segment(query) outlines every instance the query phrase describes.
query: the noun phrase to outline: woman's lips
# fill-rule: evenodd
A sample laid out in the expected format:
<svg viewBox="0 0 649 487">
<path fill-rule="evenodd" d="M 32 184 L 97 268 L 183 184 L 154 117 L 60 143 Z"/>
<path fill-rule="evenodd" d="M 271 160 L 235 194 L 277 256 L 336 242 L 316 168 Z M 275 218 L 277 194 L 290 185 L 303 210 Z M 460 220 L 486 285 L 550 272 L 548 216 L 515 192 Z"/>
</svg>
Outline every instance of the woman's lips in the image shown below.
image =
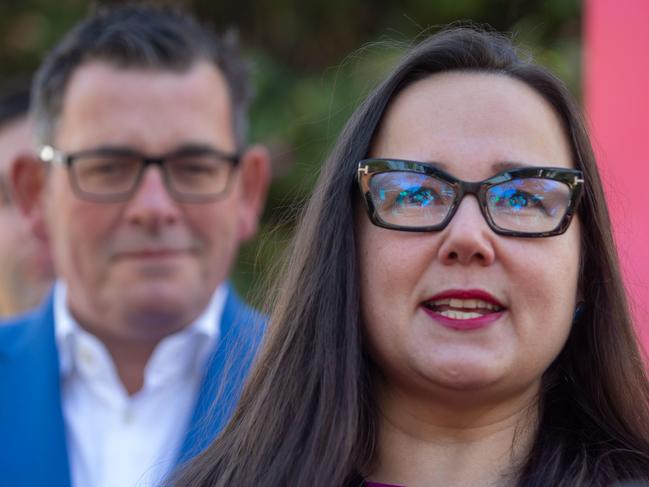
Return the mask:
<svg viewBox="0 0 649 487">
<path fill-rule="evenodd" d="M 472 330 L 482 328 L 494 322 L 506 312 L 506 308 L 497 299 L 487 292 L 478 289 L 470 290 L 448 290 L 426 299 L 422 304 L 423 310 L 437 322 L 446 327 L 458 330 Z"/>
</svg>

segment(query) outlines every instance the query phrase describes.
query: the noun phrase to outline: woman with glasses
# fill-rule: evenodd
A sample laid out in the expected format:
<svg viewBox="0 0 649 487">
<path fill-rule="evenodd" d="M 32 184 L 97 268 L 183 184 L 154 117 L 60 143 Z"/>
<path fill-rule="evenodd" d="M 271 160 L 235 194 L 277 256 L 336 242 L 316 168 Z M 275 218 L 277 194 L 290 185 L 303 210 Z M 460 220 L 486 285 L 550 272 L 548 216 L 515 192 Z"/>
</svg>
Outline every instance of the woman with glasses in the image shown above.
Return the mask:
<svg viewBox="0 0 649 487">
<path fill-rule="evenodd" d="M 543 486 L 605 486 L 617 482 L 649 480 L 649 387 L 622 284 L 600 178 L 580 115 L 562 83 L 542 68 L 519 56 L 509 40 L 497 34 L 457 27 L 437 34 L 415 46 L 354 113 L 325 165 L 296 234 L 274 306 L 268 338 L 233 419 L 220 438 L 177 478 L 178 485 L 225 486 Z"/>
</svg>

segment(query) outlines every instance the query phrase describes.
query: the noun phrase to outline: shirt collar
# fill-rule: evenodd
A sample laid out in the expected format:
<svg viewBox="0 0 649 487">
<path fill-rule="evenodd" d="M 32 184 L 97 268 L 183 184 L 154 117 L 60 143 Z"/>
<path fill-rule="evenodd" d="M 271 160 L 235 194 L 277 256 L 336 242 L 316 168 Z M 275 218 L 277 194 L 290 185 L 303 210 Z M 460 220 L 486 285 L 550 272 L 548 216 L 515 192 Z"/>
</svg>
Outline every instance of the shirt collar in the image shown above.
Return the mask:
<svg viewBox="0 0 649 487">
<path fill-rule="evenodd" d="M 164 359 L 171 353 L 176 354 L 180 352 L 192 358 L 187 365 L 201 374 L 205 365 L 218 340 L 220 333 L 221 319 L 229 290 L 227 284 L 221 284 L 215 291 L 208 305 L 198 318 L 186 328 L 163 339 L 157 346 L 147 366 L 146 374 L 158 375 L 159 370 L 170 365 L 175 368 L 174 362 Z M 67 303 L 67 286 L 63 281 L 57 280 L 53 289 L 55 337 L 59 355 L 60 369 L 62 376 L 66 376 L 73 372 L 76 360 L 76 353 L 75 344 L 82 335 L 90 335 L 76 321 L 72 315 Z"/>
</svg>

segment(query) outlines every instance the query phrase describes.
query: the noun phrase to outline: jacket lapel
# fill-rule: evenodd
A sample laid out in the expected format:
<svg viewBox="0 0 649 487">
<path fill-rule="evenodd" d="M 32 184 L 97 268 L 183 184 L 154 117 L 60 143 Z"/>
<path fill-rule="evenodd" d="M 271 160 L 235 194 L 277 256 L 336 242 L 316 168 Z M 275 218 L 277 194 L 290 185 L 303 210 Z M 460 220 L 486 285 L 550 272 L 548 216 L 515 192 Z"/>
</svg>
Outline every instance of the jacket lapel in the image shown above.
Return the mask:
<svg viewBox="0 0 649 487">
<path fill-rule="evenodd" d="M 187 433 L 179 454 L 178 463 L 184 463 L 203 450 L 211 443 L 227 423 L 234 410 L 244 382 L 261 340 L 265 324 L 263 317 L 243 303 L 230 286 L 220 325 L 220 336 L 214 352 L 208 362 L 206 373 L 201 387 Z"/>
<path fill-rule="evenodd" d="M 54 334 L 53 301 L 51 296 L 39 310 L 15 319 L 10 323 L 0 325 L 0 384 L 2 388 L 0 403 L 0 484 L 14 486 L 29 486 L 42 485 L 66 487 L 70 485 L 69 467 L 61 402 L 59 361 Z"/>
<path fill-rule="evenodd" d="M 53 301 L 51 295 L 41 309 L 0 326 L 0 384 L 2 388 L 0 399 L 0 483 L 17 487 L 40 485 L 55 487 L 69 487 L 71 482 L 61 399 L 60 368 L 54 334 Z M 178 463 L 185 462 L 207 447 L 226 424 L 233 412 L 243 384 L 261 340 L 265 325 L 263 317 L 244 304 L 230 287 L 220 324 L 220 337 L 206 368 L 205 375 L 178 459 Z"/>
</svg>

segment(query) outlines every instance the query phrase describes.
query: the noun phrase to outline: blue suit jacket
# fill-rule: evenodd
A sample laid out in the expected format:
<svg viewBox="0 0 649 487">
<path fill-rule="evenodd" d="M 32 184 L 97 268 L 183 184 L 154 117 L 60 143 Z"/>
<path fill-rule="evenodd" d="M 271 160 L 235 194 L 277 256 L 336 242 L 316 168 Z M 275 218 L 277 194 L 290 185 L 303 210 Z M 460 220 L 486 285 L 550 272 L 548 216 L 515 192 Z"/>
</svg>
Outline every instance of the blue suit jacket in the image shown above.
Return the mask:
<svg viewBox="0 0 649 487">
<path fill-rule="evenodd" d="M 0 484 L 15 487 L 26 486 L 68 487 L 70 483 L 69 464 L 61 402 L 59 361 L 54 333 L 53 301 L 51 297 L 38 310 L 0 325 Z M 207 367 L 205 376 L 179 457 L 178 462 L 187 460 L 207 446 L 225 425 L 234 408 L 244 379 L 261 339 L 264 319 L 240 300 L 233 290 L 229 289 L 222 317 L 220 338 Z"/>
</svg>

